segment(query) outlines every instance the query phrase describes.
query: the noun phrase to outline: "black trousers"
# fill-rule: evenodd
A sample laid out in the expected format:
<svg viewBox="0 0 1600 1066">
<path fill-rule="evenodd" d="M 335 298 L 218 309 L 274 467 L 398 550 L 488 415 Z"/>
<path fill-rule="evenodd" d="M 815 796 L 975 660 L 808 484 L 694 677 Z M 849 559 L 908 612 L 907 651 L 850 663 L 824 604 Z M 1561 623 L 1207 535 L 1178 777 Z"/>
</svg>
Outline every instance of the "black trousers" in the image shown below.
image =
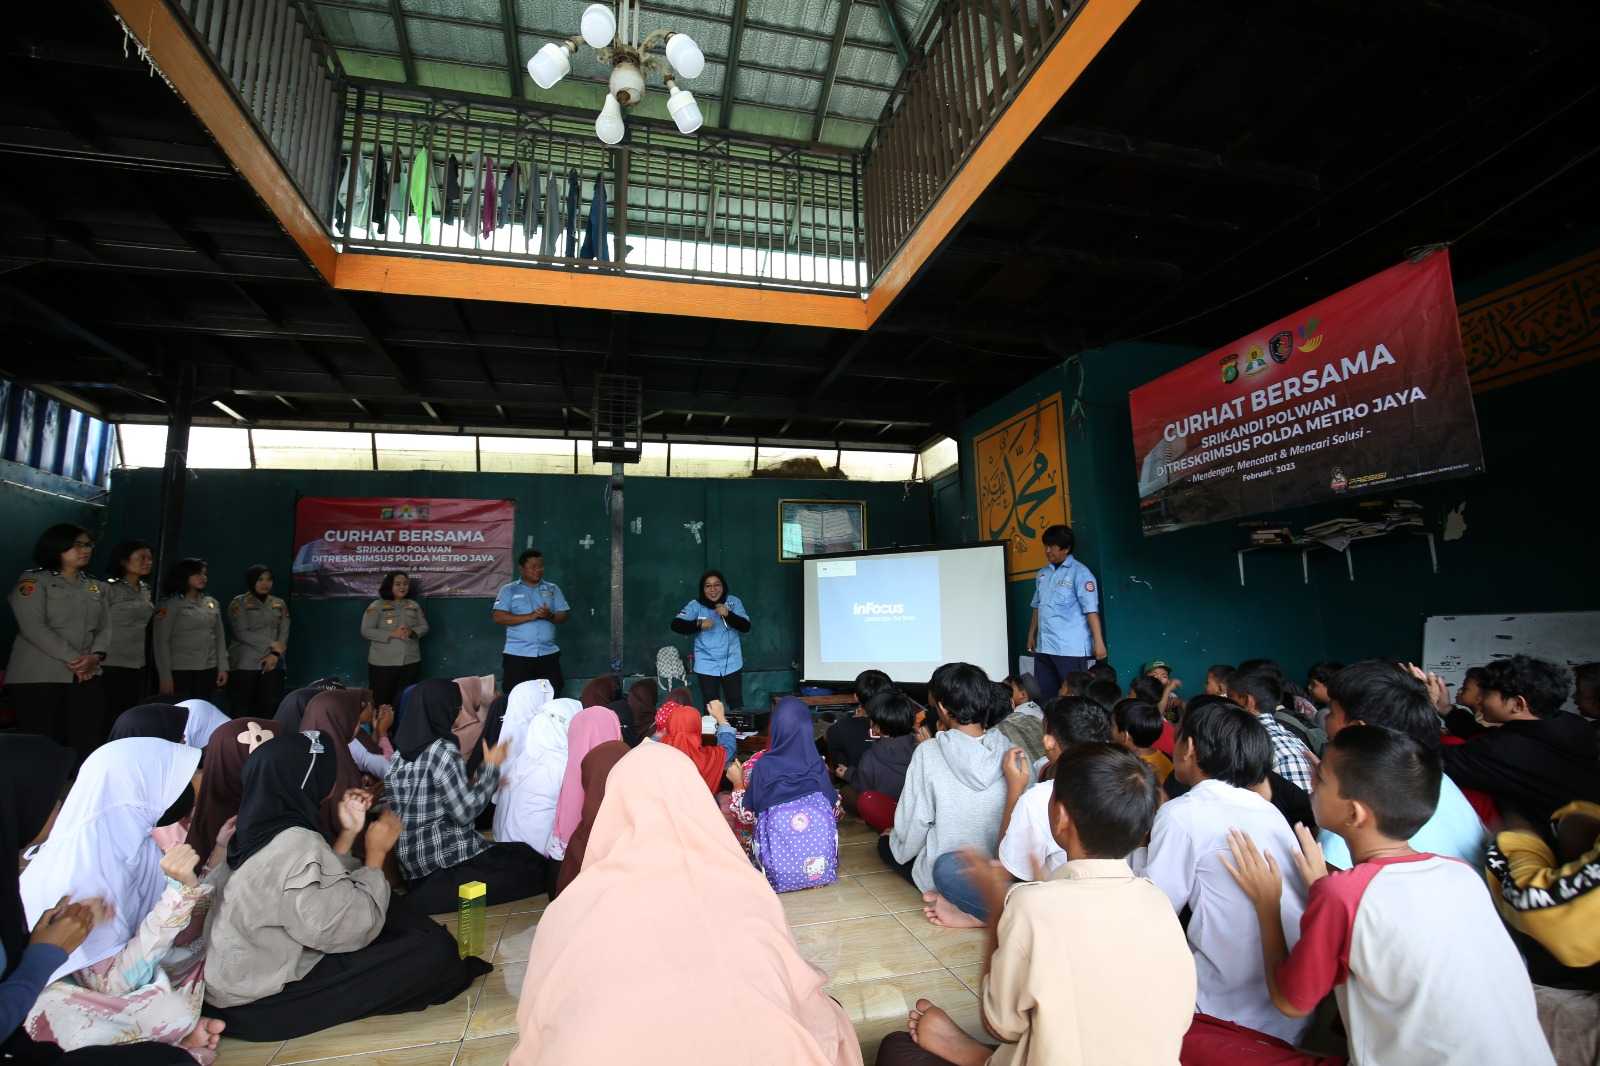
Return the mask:
<svg viewBox="0 0 1600 1066">
<path fill-rule="evenodd" d="M 721 699 L 728 710 L 739 710 L 743 707 L 742 686 L 742 669 L 720 677 L 696 673 L 695 677 L 703 700 L 703 704 L 708 705 L 712 699 Z"/>
<path fill-rule="evenodd" d="M 174 696 L 179 700 L 194 698 L 203 699 L 214 703 L 218 690 L 216 683 L 217 668 L 201 670 L 172 670 L 171 675 L 173 680 Z"/>
<path fill-rule="evenodd" d="M 226 1021 L 226 1036 L 249 1041 L 276 1041 L 301 1036 L 369 1016 L 416 1011 L 454 998 L 491 967 L 478 958 L 459 959 L 455 938 L 441 926 L 394 897 L 379 936 L 367 946 L 354 952 L 325 955 L 303 979 L 289 984 L 275 994 L 243 1006 L 229 1008 L 205 1007 L 205 1015 Z"/>
<path fill-rule="evenodd" d="M 401 666 L 384 666 L 369 664 L 369 686 L 372 690 L 374 708 L 388 705 L 399 711 L 399 701 L 401 692 L 407 687 L 418 682 L 420 678 L 420 662 Z"/>
<path fill-rule="evenodd" d="M 504 652 L 502 659 L 503 677 L 502 690 L 509 695 L 519 683 L 530 680 L 543 679 L 550 681 L 556 696 L 560 697 L 564 682 L 559 651 L 534 657 L 514 655 Z"/>
<path fill-rule="evenodd" d="M 1042 697 L 1047 703 L 1059 694 L 1059 689 L 1069 673 L 1086 670 L 1096 661 L 1091 658 L 1068 657 L 1037 652 L 1034 656 L 1034 675 Z"/>
<path fill-rule="evenodd" d="M 114 722 L 117 716 L 127 709 L 145 702 L 147 698 L 157 691 L 149 670 L 143 667 L 136 668 L 102 667 L 102 678 L 105 694 L 105 704 L 109 721 Z"/>
<path fill-rule="evenodd" d="M 18 731 L 46 736 L 74 750 L 80 762 L 107 739 L 110 724 L 102 679 L 97 677 L 85 682 L 10 684 L 6 686 L 14 710 Z"/>
<path fill-rule="evenodd" d="M 406 903 L 419 914 L 447 914 L 457 910 L 459 885 L 473 881 L 483 881 L 486 887 L 485 907 L 523 899 L 543 893 L 553 881 L 550 861 L 529 846 L 518 842 L 503 842 L 495 844 L 467 862 L 440 870 L 407 884 Z"/>
<path fill-rule="evenodd" d="M 245 669 L 230 672 L 227 689 L 229 712 L 233 718 L 252 717 L 273 717 L 284 692 L 284 671 L 281 667 L 268 671 Z"/>
<path fill-rule="evenodd" d="M 899 873 L 910 883 L 915 884 L 912 873 L 915 862 L 901 863 L 894 856 L 888 835 L 879 835 L 877 847 L 880 858 L 895 871 Z"/>
</svg>

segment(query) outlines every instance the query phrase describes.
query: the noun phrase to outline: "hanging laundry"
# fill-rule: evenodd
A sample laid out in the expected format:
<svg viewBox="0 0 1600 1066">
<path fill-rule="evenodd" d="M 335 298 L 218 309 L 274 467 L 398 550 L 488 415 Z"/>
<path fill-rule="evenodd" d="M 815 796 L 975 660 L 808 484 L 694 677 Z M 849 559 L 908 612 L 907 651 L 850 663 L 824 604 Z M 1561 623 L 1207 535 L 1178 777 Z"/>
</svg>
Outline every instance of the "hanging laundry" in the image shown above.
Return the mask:
<svg viewBox="0 0 1600 1066">
<path fill-rule="evenodd" d="M 454 154 L 447 157 L 445 169 L 445 184 L 443 210 L 443 222 L 448 225 L 456 223 L 462 192 L 460 179 L 459 164 Z"/>
<path fill-rule="evenodd" d="M 346 228 L 346 207 L 349 188 L 350 174 L 350 158 L 346 155 L 341 161 L 339 176 L 334 205 L 334 217 L 335 227 L 339 232 L 344 232 Z"/>
<path fill-rule="evenodd" d="M 525 202 L 524 217 L 526 248 L 529 253 L 535 252 L 534 239 L 539 223 L 542 191 L 537 161 L 533 159 L 529 166 L 529 177 Z"/>
<path fill-rule="evenodd" d="M 549 180 L 545 204 L 545 210 L 540 252 L 546 256 L 555 256 L 557 252 L 557 236 L 562 227 L 559 180 L 553 173 Z"/>
<path fill-rule="evenodd" d="M 481 216 L 480 235 L 491 238 L 496 226 L 496 217 L 498 205 L 496 163 L 492 157 L 483 157 L 481 161 L 479 173 L 481 186 Z"/>
<path fill-rule="evenodd" d="M 602 175 L 597 171 L 590 206 L 588 224 L 580 254 L 581 258 L 608 262 L 612 260 L 607 239 L 608 219 L 606 189 Z"/>
<path fill-rule="evenodd" d="M 351 222 L 351 231 L 359 226 L 363 231 L 367 228 L 370 217 L 371 175 L 371 164 L 363 150 L 359 158 L 359 164 L 355 171 L 355 186 Z"/>
<path fill-rule="evenodd" d="M 567 195 L 565 215 L 565 245 L 563 251 L 564 255 L 569 258 L 575 257 L 578 250 L 577 237 L 578 216 L 580 209 L 581 192 L 578 174 L 575 169 L 569 169 L 567 180 Z"/>
<path fill-rule="evenodd" d="M 500 176 L 498 187 L 499 191 L 496 215 L 497 225 L 512 225 L 518 217 L 518 202 L 520 169 L 518 163 L 512 162 Z"/>
<path fill-rule="evenodd" d="M 411 165 L 409 194 L 412 210 L 420 225 L 423 243 L 430 243 L 430 229 L 433 204 L 433 187 L 430 177 L 430 163 L 427 148 L 421 148 L 417 153 Z"/>
<path fill-rule="evenodd" d="M 386 234 L 390 183 L 384 154 L 381 145 L 376 150 L 369 226 L 380 234 Z"/>
<path fill-rule="evenodd" d="M 392 167 L 393 185 L 388 201 L 390 216 L 397 228 L 400 240 L 406 240 L 406 220 L 408 216 L 406 201 L 409 188 L 410 162 L 402 157 L 397 143 L 392 157 L 396 165 Z"/>
</svg>

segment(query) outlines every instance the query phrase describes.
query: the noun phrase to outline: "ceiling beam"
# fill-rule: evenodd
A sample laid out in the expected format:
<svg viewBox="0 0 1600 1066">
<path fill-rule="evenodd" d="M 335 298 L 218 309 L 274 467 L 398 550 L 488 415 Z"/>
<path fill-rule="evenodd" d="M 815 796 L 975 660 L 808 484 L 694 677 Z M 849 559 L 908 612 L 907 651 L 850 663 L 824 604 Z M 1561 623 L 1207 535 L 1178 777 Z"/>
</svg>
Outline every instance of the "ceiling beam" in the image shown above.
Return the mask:
<svg viewBox="0 0 1600 1066">
<path fill-rule="evenodd" d="M 104 165 L 126 169 L 182 173 L 186 176 L 232 180 L 232 168 L 220 160 L 215 149 L 207 146 L 153 140 L 114 134 L 99 135 L 97 147 L 86 146 L 72 131 L 13 125 L 0 125 L 0 154 L 30 156 Z"/>
<path fill-rule="evenodd" d="M 409 41 L 409 33 L 405 21 L 406 17 L 399 0 L 389 0 L 388 4 L 390 16 L 394 26 L 400 57 L 402 61 L 406 83 L 410 85 L 419 85 L 414 58 Z"/>
<path fill-rule="evenodd" d="M 878 0 L 876 5 L 880 13 L 882 23 L 891 40 L 899 60 L 902 72 L 912 63 L 912 51 L 907 42 L 908 38 L 901 24 L 894 0 Z"/>
<path fill-rule="evenodd" d="M 828 389 L 843 375 L 858 356 L 865 351 L 873 337 L 872 332 L 865 332 L 854 337 L 833 363 L 814 388 L 809 399 L 813 402 L 819 400 Z M 849 0 L 839 0 L 846 10 L 850 8 Z"/>
<path fill-rule="evenodd" d="M 1115 131 L 1067 125 L 1056 125 L 1043 128 L 1036 136 L 1041 142 L 1178 169 L 1211 173 L 1248 182 L 1317 191 L 1321 189 L 1321 178 L 1315 173 L 1286 165 L 1228 159 L 1216 151 L 1137 137 Z"/>
<path fill-rule="evenodd" d="M 814 142 L 819 141 L 836 80 L 839 63 L 852 6 L 851 0 L 837 0 L 839 8 L 813 119 L 810 139 Z"/>
<path fill-rule="evenodd" d="M 736 95 L 738 73 L 742 58 L 741 49 L 746 20 L 747 0 L 735 0 L 727 55 L 724 60 L 724 77 L 720 88 L 721 102 L 718 118 L 720 126 L 731 127 L 733 114 L 737 103 Z"/>
<path fill-rule="evenodd" d="M 514 0 L 501 0 L 501 21 L 505 53 L 506 68 L 508 76 L 508 95 L 515 99 L 523 97 L 523 68 L 518 56 L 519 51 L 516 7 Z"/>
<path fill-rule="evenodd" d="M 127 366 L 153 377 L 154 369 L 150 363 L 83 326 L 67 315 L 14 285 L 0 281 L 0 297 L 6 298 L 45 322 L 56 331 L 79 341 Z"/>
</svg>

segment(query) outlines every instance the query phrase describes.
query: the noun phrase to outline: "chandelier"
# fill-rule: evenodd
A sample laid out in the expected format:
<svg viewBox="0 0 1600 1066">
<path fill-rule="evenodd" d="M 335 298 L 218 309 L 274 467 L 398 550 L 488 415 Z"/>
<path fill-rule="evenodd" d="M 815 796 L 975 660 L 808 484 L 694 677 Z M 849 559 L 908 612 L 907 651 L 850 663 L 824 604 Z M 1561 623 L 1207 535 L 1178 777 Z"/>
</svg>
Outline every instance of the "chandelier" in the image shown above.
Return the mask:
<svg viewBox="0 0 1600 1066">
<path fill-rule="evenodd" d="M 646 73 L 659 73 L 669 91 L 668 110 L 681 134 L 692 134 L 702 126 L 702 115 L 692 93 L 678 87 L 674 76 L 692 80 L 702 72 L 706 61 L 700 47 L 687 34 L 657 29 L 639 40 L 639 0 L 621 0 L 616 13 L 602 2 L 589 5 L 581 15 L 580 36 L 546 44 L 528 61 L 528 72 L 539 88 L 549 90 L 571 71 L 570 58 L 583 43 L 595 50 L 600 61 L 611 66 L 606 100 L 594 124 L 598 138 L 608 145 L 620 143 L 625 133 L 621 108 L 634 106 L 644 97 Z M 659 47 L 666 59 L 651 53 Z"/>
</svg>

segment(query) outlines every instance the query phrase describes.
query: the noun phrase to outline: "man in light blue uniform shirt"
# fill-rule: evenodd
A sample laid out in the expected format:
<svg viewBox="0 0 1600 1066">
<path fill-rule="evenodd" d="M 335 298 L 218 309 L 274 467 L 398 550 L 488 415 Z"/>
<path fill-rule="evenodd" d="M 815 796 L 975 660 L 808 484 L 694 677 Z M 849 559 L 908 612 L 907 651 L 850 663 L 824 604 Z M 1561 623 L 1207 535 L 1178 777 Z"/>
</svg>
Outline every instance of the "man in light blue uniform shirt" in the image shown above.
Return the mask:
<svg viewBox="0 0 1600 1066">
<path fill-rule="evenodd" d="M 1047 700 L 1055 698 L 1066 675 L 1108 658 L 1099 613 L 1099 587 L 1091 571 L 1071 556 L 1076 542 L 1071 527 L 1057 524 L 1046 529 L 1041 538 L 1047 563 L 1037 574 L 1027 646 L 1034 657 L 1034 673 L 1041 693 Z"/>
<path fill-rule="evenodd" d="M 748 613 L 739 598 L 730 593 L 726 580 L 718 570 L 708 570 L 701 578 L 699 595 L 687 603 L 670 624 L 674 632 L 694 636 L 692 667 L 704 702 L 720 698 L 729 709 L 742 709 L 742 647 L 741 634 L 749 632 L 751 625 Z"/>
<path fill-rule="evenodd" d="M 544 563 L 541 551 L 528 548 L 518 558 L 519 578 L 501 587 L 492 608 L 492 621 L 507 628 L 503 657 L 503 691 L 509 694 L 520 682 L 537 679 L 548 679 L 557 695 L 562 691 L 563 680 L 555 627 L 569 619 L 570 608 L 560 588 L 552 582 L 544 580 Z"/>
</svg>

